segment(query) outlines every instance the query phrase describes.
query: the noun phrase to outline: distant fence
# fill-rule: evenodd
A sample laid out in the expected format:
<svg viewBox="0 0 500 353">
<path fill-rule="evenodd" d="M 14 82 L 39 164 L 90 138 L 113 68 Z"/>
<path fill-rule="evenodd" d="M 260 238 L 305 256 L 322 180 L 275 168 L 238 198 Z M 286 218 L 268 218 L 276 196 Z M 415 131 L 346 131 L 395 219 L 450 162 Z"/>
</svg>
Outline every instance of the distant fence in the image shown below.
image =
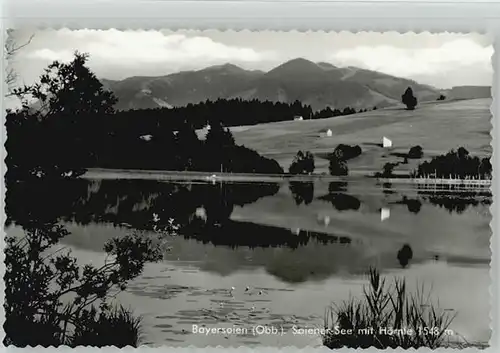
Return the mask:
<svg viewBox="0 0 500 353">
<path fill-rule="evenodd" d="M 442 178 L 379 178 L 379 181 L 390 183 L 407 183 L 423 185 L 455 185 L 469 187 L 489 187 L 492 183 L 492 179 L 464 179 Z"/>
</svg>

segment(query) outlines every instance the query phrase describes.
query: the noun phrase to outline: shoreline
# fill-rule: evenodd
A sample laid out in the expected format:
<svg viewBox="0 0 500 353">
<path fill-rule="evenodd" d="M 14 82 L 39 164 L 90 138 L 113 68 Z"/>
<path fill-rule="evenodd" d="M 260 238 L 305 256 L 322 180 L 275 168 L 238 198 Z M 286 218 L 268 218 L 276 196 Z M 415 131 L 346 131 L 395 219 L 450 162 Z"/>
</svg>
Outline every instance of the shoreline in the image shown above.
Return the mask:
<svg viewBox="0 0 500 353">
<path fill-rule="evenodd" d="M 341 182 L 367 180 L 373 180 L 380 183 L 401 184 L 431 185 L 440 186 L 444 185 L 451 186 L 455 185 L 461 187 L 482 189 L 491 187 L 492 183 L 492 179 L 466 179 L 432 178 L 412 178 L 408 176 L 397 176 L 389 178 L 381 178 L 364 174 L 364 171 L 353 171 L 355 175 L 346 176 L 316 175 L 269 174 L 241 173 L 223 173 L 188 171 L 143 170 L 125 169 L 106 169 L 90 168 L 80 178 L 89 179 L 128 179 L 132 180 L 137 179 L 168 181 L 177 180 L 214 182 L 271 182 L 294 181 L 300 182 L 323 181 L 337 181 Z"/>
</svg>

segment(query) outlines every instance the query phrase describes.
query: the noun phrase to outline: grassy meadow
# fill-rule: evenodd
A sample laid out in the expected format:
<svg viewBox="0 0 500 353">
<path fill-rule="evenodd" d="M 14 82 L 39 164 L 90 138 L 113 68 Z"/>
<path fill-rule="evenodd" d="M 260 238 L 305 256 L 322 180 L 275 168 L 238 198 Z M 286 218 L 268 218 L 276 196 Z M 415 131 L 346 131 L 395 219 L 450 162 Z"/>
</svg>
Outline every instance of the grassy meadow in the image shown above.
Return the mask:
<svg viewBox="0 0 500 353">
<path fill-rule="evenodd" d="M 349 171 L 369 172 L 380 171 L 386 162 L 402 161 L 403 159 L 392 154 L 407 153 L 411 146 L 419 145 L 423 147 L 424 155 L 423 160 L 409 160 L 408 164 L 400 164 L 394 171 L 411 171 L 422 161 L 447 152 L 451 149 L 463 146 L 474 155 L 484 156 L 491 155 L 491 114 L 490 109 L 491 99 L 475 99 L 458 101 L 425 103 L 419 106 L 413 111 L 408 111 L 400 107 L 395 107 L 351 115 L 325 119 L 281 122 L 230 128 L 237 142 L 255 150 L 260 154 L 274 159 L 287 170 L 298 150 L 310 151 L 315 155 L 316 165 L 316 173 L 328 173 L 328 161 L 321 157 L 330 152 L 340 143 L 360 146 L 363 151 L 362 155 L 349 161 Z M 384 136 L 392 140 L 393 144 L 392 148 L 384 149 L 380 145 Z M 333 136 L 327 137 L 325 131 L 332 129 Z"/>
</svg>

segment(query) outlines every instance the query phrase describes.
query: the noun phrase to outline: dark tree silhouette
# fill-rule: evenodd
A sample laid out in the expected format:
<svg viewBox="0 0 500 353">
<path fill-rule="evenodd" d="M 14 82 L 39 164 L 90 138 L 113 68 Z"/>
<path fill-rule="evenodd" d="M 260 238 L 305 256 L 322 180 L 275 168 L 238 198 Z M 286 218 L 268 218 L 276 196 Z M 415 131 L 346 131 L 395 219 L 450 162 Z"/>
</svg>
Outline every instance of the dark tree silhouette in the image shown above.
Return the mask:
<svg viewBox="0 0 500 353">
<path fill-rule="evenodd" d="M 189 171 L 194 169 L 196 166 L 196 161 L 202 150 L 202 144 L 197 135 L 193 127 L 186 121 L 179 127 L 179 129 L 175 134 L 175 147 L 177 151 L 175 170 L 185 170 Z"/>
<path fill-rule="evenodd" d="M 227 127 L 246 125 L 252 125 L 272 122 L 289 121 L 293 120 L 294 116 L 302 116 L 306 119 L 321 119 L 356 113 L 353 108 L 347 107 L 340 109 L 325 108 L 319 111 L 313 112 L 311 107 L 298 101 L 291 103 L 251 100 L 243 100 L 239 98 L 234 99 L 218 99 L 214 101 L 207 100 L 196 104 L 187 104 L 186 106 L 170 108 L 138 109 L 117 112 L 122 124 L 131 123 L 135 125 L 144 126 L 144 117 L 153 124 L 159 124 L 163 127 L 167 127 L 174 130 L 187 119 L 195 129 L 201 129 L 208 124 L 221 123 Z"/>
<path fill-rule="evenodd" d="M 393 171 L 395 167 L 398 164 L 387 162 L 383 167 L 382 176 L 387 177 L 389 177 L 393 175 Z"/>
<path fill-rule="evenodd" d="M 483 177 L 481 178 L 491 179 L 492 177 L 492 167 L 491 163 L 490 158 L 483 158 L 480 163 L 479 168 L 479 176 Z"/>
<path fill-rule="evenodd" d="M 414 159 L 418 159 L 423 157 L 423 150 L 421 146 L 418 145 L 416 146 L 411 147 L 407 155 L 407 158 Z"/>
<path fill-rule="evenodd" d="M 41 108 L 37 112 L 37 116 L 41 119 L 49 119 L 69 112 L 76 115 L 93 114 L 108 114 L 114 112 L 113 105 L 118 101 L 111 92 L 103 90 L 102 84 L 90 70 L 85 65 L 89 55 L 76 52 L 75 57 L 70 63 L 61 63 L 56 61 L 49 65 L 44 74 L 41 75 L 39 83 L 23 87 L 15 90 L 15 93 L 19 98 L 23 104 L 23 109 L 30 106 L 30 99 L 36 99 Z"/>
<path fill-rule="evenodd" d="M 347 107 L 343 109 L 342 114 L 343 115 L 348 115 L 355 114 L 356 112 L 355 108 Z"/>
<path fill-rule="evenodd" d="M 6 118 L 7 133 L 9 137 L 5 145 L 8 152 L 6 160 L 8 168 L 5 180 L 20 180 L 36 177 L 64 177 L 81 175 L 89 168 L 212 171 L 282 174 L 283 170 L 276 161 L 261 156 L 255 151 L 236 144 L 230 131 L 224 127 L 223 118 L 227 112 L 219 109 L 229 106 L 234 111 L 241 110 L 246 105 L 264 110 L 270 103 L 261 104 L 257 101 L 244 103 L 240 100 L 212 103 L 206 102 L 197 106 L 192 105 L 184 108 L 115 112 L 112 105 L 117 101 L 112 93 L 105 91 L 95 76 L 85 65 L 87 55 L 76 53 L 73 61 L 69 63 L 53 62 L 41 77 L 39 83 L 21 88 L 14 91 L 23 102 L 22 108 L 15 111 L 9 111 Z M 199 140 L 195 128 L 205 126 L 207 122 L 212 126 L 204 142 Z M 271 107 L 285 107 L 281 114 L 285 116 L 289 106 L 273 105 Z M 296 104 L 293 109 L 310 109 Z"/>
<path fill-rule="evenodd" d="M 335 154 L 331 154 L 329 157 L 329 171 L 332 176 L 344 176 L 348 175 L 348 166 L 346 161 L 341 157 L 339 157 Z"/>
<path fill-rule="evenodd" d="M 430 161 L 426 161 L 419 165 L 416 172 L 413 175 L 417 177 L 425 177 L 448 178 L 450 177 L 463 179 L 467 177 L 472 177 L 486 179 L 491 178 L 492 172 L 492 166 L 488 157 L 481 159 L 477 156 L 471 157 L 468 151 L 465 148 L 461 147 L 456 150 L 458 151 L 452 150 L 445 155 L 434 157 Z"/>
<path fill-rule="evenodd" d="M 389 178 L 394 176 L 393 172 L 395 167 L 399 165 L 401 163 L 399 162 L 394 163 L 388 162 L 384 164 L 382 172 L 377 172 L 375 175 L 376 177 Z"/>
<path fill-rule="evenodd" d="M 307 150 L 304 154 L 302 151 L 298 151 L 298 152 L 294 159 L 289 168 L 289 174 L 313 174 L 315 167 L 314 156 Z"/>
<path fill-rule="evenodd" d="M 437 100 L 440 101 L 442 101 L 446 99 L 446 95 L 445 97 L 442 93 L 438 98 Z"/>
<path fill-rule="evenodd" d="M 210 160 L 212 166 L 212 170 L 219 170 L 222 172 L 233 172 L 232 159 L 232 151 L 234 151 L 235 143 L 234 138 L 228 128 L 226 128 L 220 123 L 215 123 L 210 126 L 210 129 L 206 135 L 205 144 L 207 156 L 207 160 Z"/>
<path fill-rule="evenodd" d="M 361 155 L 362 151 L 361 146 L 357 145 L 352 146 L 343 144 L 339 144 L 335 149 L 333 153 L 335 155 L 339 158 L 344 160 L 346 161 L 354 158 L 360 155 Z"/>
<path fill-rule="evenodd" d="M 328 106 L 327 107 L 317 112 L 313 115 L 313 119 L 331 118 L 332 117 L 338 116 L 342 113 L 337 109 L 333 110 Z"/>
<path fill-rule="evenodd" d="M 77 52 L 73 61 L 69 63 L 60 63 L 56 61 L 48 66 L 38 83 L 13 90 L 14 94 L 19 98 L 23 107 L 6 115 L 6 129 L 11 137 L 7 143 L 8 154 L 6 162 L 17 177 L 41 176 L 62 177 L 69 174 L 73 176 L 83 174 L 85 170 L 81 162 L 89 159 L 84 150 L 83 141 L 85 134 L 93 134 L 89 131 L 91 127 L 89 123 L 93 116 L 100 116 L 104 114 L 112 114 L 116 99 L 111 92 L 103 90 L 102 85 L 92 72 L 84 65 L 88 56 Z M 81 120 L 87 120 L 85 126 L 77 124 Z M 37 109 L 33 108 L 32 100 L 36 101 Z M 35 148 L 28 147 L 35 144 Z"/>
<path fill-rule="evenodd" d="M 405 92 L 402 96 L 402 103 L 406 105 L 408 110 L 414 110 L 417 104 L 417 98 L 413 95 L 413 91 L 411 87 L 408 87 Z"/>
<path fill-rule="evenodd" d="M 205 143 L 207 147 L 224 148 L 229 148 L 234 147 L 235 143 L 234 137 L 227 127 L 226 129 L 220 121 L 219 123 L 215 123 L 211 125 L 209 130 L 206 136 Z"/>
</svg>

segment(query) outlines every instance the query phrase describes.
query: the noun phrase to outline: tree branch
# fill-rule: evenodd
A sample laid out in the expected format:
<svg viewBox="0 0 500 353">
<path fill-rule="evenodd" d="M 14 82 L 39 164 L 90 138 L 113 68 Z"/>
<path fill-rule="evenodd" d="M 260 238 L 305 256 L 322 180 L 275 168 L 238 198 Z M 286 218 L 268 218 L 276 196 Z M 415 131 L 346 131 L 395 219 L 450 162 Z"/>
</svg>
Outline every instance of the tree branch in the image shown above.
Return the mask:
<svg viewBox="0 0 500 353">
<path fill-rule="evenodd" d="M 8 61 L 12 59 L 18 51 L 27 46 L 31 43 L 35 35 L 36 34 L 32 34 L 28 40 L 28 41 L 21 45 L 16 46 L 15 42 L 13 38 L 7 38 L 5 46 L 5 57 Z M 6 78 L 5 80 L 8 87 L 8 91 L 7 92 L 6 97 L 13 96 L 15 95 L 13 91 L 13 87 L 16 81 L 17 81 L 18 75 L 13 68 L 8 68 L 6 71 Z"/>
<path fill-rule="evenodd" d="M 21 45 L 16 47 L 15 45 L 15 41 L 13 39 L 7 40 L 6 47 L 6 53 L 7 59 L 9 59 L 13 56 L 14 56 L 16 52 L 29 45 L 32 41 L 35 35 L 36 34 L 32 34 L 28 40 L 28 41 Z"/>
</svg>

